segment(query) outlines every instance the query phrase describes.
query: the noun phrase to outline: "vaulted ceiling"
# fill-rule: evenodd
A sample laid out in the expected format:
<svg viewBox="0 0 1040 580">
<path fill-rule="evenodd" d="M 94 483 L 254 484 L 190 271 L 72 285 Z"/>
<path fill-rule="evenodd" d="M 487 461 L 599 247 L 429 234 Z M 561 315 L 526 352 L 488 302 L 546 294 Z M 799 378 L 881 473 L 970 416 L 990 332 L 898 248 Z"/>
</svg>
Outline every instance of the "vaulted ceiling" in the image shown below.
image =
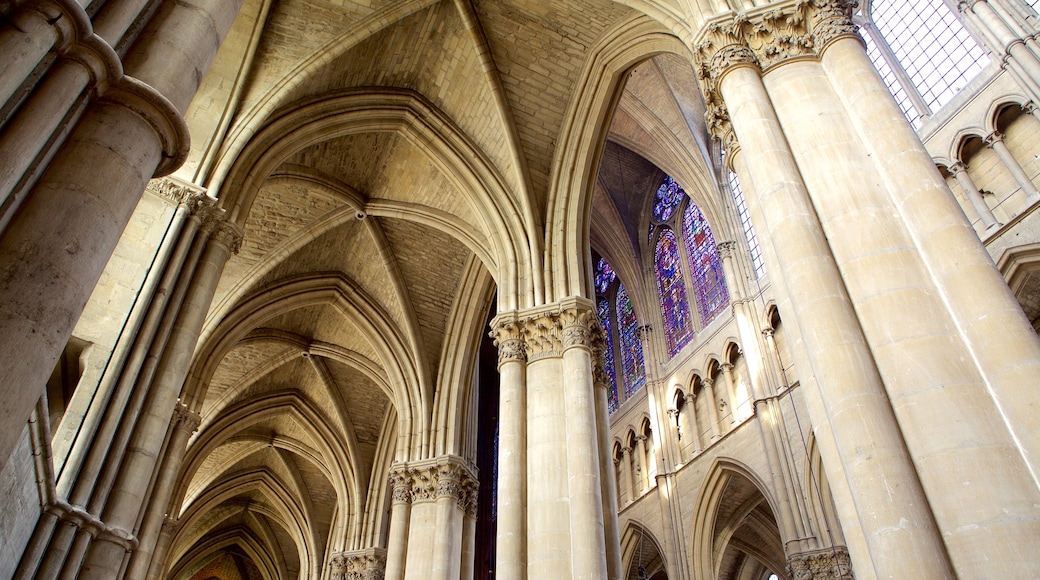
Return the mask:
<svg viewBox="0 0 1040 580">
<path fill-rule="evenodd" d="M 554 197 L 559 195 L 578 112 L 605 101 L 608 111 L 587 148 L 599 175 L 591 180 L 590 243 L 628 276 L 639 272 L 648 202 L 665 172 L 678 178 L 709 215 L 716 196 L 700 93 L 689 57 L 663 22 L 680 9 L 665 2 L 629 4 L 604 0 L 531 1 L 469 0 L 442 1 L 248 0 L 186 116 L 194 136 L 191 157 L 177 175 L 207 187 L 244 231 L 244 244 L 224 270 L 186 389 L 203 422 L 191 442 L 177 489 L 181 522 L 169 560 L 188 578 L 219 556 L 254 566 L 267 578 L 314 574 L 333 545 L 345 550 L 377 544 L 385 529 L 386 474 L 391 463 L 450 453 L 470 458 L 471 388 L 477 352 L 495 292 L 537 293 L 538 282 L 507 272 L 538 268 Z M 613 60 L 627 63 L 614 78 L 598 79 L 597 64 L 650 34 L 673 39 Z"/>
</svg>

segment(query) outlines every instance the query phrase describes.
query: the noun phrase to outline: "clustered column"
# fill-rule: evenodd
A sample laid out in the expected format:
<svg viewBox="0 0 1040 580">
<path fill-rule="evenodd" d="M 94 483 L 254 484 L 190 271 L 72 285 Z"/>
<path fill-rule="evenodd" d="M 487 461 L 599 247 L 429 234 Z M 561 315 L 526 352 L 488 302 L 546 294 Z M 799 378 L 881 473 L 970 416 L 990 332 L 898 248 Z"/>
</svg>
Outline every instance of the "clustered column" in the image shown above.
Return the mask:
<svg viewBox="0 0 1040 580">
<path fill-rule="evenodd" d="M 1037 409 L 1036 394 L 1002 388 L 1014 366 L 1034 368 L 1038 362 L 1036 333 L 1026 335 L 1020 309 L 1011 317 L 1007 290 L 996 287 L 993 267 L 941 177 L 872 67 L 850 19 L 853 4 L 840 0 L 778 3 L 740 16 L 723 16 L 704 27 L 696 47 L 709 105 L 709 124 L 716 132 L 727 112 L 740 145 L 754 204 L 780 267 L 774 274 L 786 288 L 826 415 L 841 461 L 871 556 L 878 577 L 907 575 L 940 578 L 984 573 L 973 553 L 1000 554 L 1008 575 L 1020 574 L 1010 539 L 1035 535 L 1037 489 L 1020 457 L 1035 453 L 1035 423 L 1022 416 L 1004 420 L 1013 400 L 1023 409 Z M 1002 489 L 1002 505 L 974 502 L 975 514 L 968 516 L 961 507 L 973 501 L 944 485 L 953 477 L 987 489 Z M 984 336 L 1003 341 L 1016 363 L 997 363 L 997 345 L 983 343 Z M 998 297 L 985 306 L 966 301 L 969 285 L 977 295 Z M 1010 331 L 1002 334 L 992 325 L 995 318 L 1005 319 Z M 1009 508 L 1018 515 L 1013 523 L 1002 516 Z M 986 470 L 964 469 L 966 463 L 990 466 Z M 871 453 L 853 453 L 870 441 Z M 903 498 L 893 502 L 894 488 Z"/>
<path fill-rule="evenodd" d="M 474 469 L 460 457 L 450 456 L 395 465 L 391 472 L 392 506 L 388 543 L 386 553 L 385 577 L 389 580 L 447 580 L 451 579 L 472 580 L 472 566 L 463 565 L 463 556 L 467 545 L 472 547 L 478 486 Z"/>
</svg>

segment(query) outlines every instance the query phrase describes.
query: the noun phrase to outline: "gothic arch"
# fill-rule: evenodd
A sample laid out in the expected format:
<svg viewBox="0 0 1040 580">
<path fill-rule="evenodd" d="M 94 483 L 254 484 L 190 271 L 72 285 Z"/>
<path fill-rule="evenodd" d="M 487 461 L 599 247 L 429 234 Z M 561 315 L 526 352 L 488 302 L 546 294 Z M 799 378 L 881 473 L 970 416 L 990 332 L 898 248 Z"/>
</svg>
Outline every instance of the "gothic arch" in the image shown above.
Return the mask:
<svg viewBox="0 0 1040 580">
<path fill-rule="evenodd" d="M 639 521 L 633 519 L 626 522 L 621 538 L 622 567 L 623 579 L 636 578 L 636 570 L 640 567 L 645 567 L 648 577 L 653 578 L 663 571 L 667 573 L 671 564 L 664 556 L 666 552 L 652 531 Z"/>
<path fill-rule="evenodd" d="M 594 48 L 578 83 L 582 89 L 578 100 L 571 103 L 552 164 L 554 169 L 550 179 L 545 248 L 550 251 L 545 262 L 545 300 L 550 302 L 569 296 L 593 296 L 592 273 L 588 263 L 589 231 L 588 217 L 590 212 L 597 173 L 610 120 L 623 87 L 622 75 L 637 63 L 661 52 L 671 52 L 689 56 L 688 49 L 680 40 L 647 16 L 639 15 L 624 22 L 604 37 L 611 40 Z"/>
<path fill-rule="evenodd" d="M 768 567 L 782 579 L 786 580 L 784 547 L 776 521 L 776 502 L 762 478 L 749 467 L 736 459 L 718 456 L 711 466 L 697 496 L 698 500 L 690 533 L 690 568 L 693 580 L 715 580 L 724 564 L 735 565 L 741 556 L 755 558 Z M 757 537 L 765 542 L 764 547 L 758 548 L 747 539 Z"/>
</svg>

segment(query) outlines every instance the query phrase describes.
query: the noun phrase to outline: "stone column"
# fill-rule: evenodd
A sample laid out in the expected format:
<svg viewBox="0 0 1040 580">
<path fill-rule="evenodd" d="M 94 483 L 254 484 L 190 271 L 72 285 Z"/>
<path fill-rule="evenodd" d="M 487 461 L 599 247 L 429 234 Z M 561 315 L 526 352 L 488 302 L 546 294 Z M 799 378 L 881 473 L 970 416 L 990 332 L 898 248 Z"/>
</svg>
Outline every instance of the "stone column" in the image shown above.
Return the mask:
<svg viewBox="0 0 1040 580">
<path fill-rule="evenodd" d="M 633 470 L 633 499 L 638 499 L 642 494 L 648 488 L 646 475 L 645 456 L 645 447 L 643 443 L 646 437 L 642 435 L 636 435 L 634 439 L 634 447 L 631 448 L 630 454 L 632 458 Z"/>
<path fill-rule="evenodd" d="M 716 397 L 714 387 L 714 380 L 710 377 L 703 377 L 701 381 L 702 386 L 706 393 L 710 424 L 712 434 L 711 441 L 713 442 L 721 437 L 720 426 L 721 421 L 718 407 L 719 401 Z"/>
<path fill-rule="evenodd" d="M 833 548 L 804 552 L 793 554 L 788 557 L 787 568 L 788 576 L 794 580 L 837 580 L 854 578 L 851 561 L 847 550 L 839 545 Z"/>
<path fill-rule="evenodd" d="M 475 482 L 465 486 L 463 495 L 460 499 L 459 508 L 464 514 L 462 533 L 461 568 L 460 580 L 474 580 L 475 541 L 478 507 L 478 495 L 479 487 Z"/>
<path fill-rule="evenodd" d="M 571 546 L 572 530 L 569 516 L 570 506 L 569 465 L 567 401 L 569 396 L 563 356 L 559 304 L 536 309 L 526 314 L 525 335 L 529 358 L 527 369 L 527 481 L 539 483 L 527 486 L 527 563 L 526 578 L 567 578 L 573 573 Z"/>
<path fill-rule="evenodd" d="M 160 531 L 147 572 L 146 580 L 157 580 L 162 577 L 165 567 L 165 559 L 173 539 L 179 526 L 179 522 L 175 519 L 168 517 L 162 523 Z"/>
<path fill-rule="evenodd" d="M 692 392 L 684 394 L 684 407 L 680 414 L 681 427 L 687 435 L 691 449 L 691 457 L 701 452 L 700 431 L 696 413 L 696 394 Z"/>
<path fill-rule="evenodd" d="M 992 149 L 998 156 L 1007 170 L 1010 172 L 1026 197 L 1026 201 L 1030 204 L 1040 201 L 1040 194 L 1018 162 L 1013 156 L 1003 140 L 1003 136 L 1000 132 L 994 131 L 985 138 L 986 145 Z"/>
<path fill-rule="evenodd" d="M 390 481 L 392 500 L 391 513 L 387 544 L 386 575 L 386 580 L 404 580 L 408 543 L 411 500 L 411 477 L 404 466 L 396 466 L 391 470 Z"/>
<path fill-rule="evenodd" d="M 6 402 L 0 414 L 0 456 L 5 461 L 26 420 L 150 178 L 171 172 L 187 157 L 189 136 L 179 111 L 186 110 L 243 0 L 197 0 L 162 4 L 143 38 L 128 53 L 125 69 L 129 76 L 113 79 L 111 88 L 86 112 L 47 167 L 0 240 L 0 265 L 5 273 L 5 285 L 0 291 L 0 341 L 9 346 L 0 355 L 6 378 L 0 385 L 0 398 Z M 199 43 L 199 38 L 210 38 L 210 43 Z"/>
<path fill-rule="evenodd" d="M 851 33 L 817 44 L 826 74 L 862 140 L 862 144 L 911 237 L 935 287 L 932 293 L 942 303 L 941 316 L 920 316 L 924 319 L 949 320 L 956 328 L 956 339 L 940 352 L 952 359 L 940 372 L 958 372 L 954 377 L 933 383 L 943 391 L 942 396 L 924 388 L 919 400 L 928 399 L 932 423 L 908 420 L 905 431 L 928 428 L 924 443 L 908 440 L 920 465 L 922 477 L 933 477 L 933 507 L 957 571 L 964 577 L 995 574 L 1011 577 L 1027 575 L 1028 564 L 1016 556 L 1029 549 L 1016 541 L 1036 534 L 1036 478 L 1040 448 L 1040 427 L 1034 418 L 1040 407 L 1040 393 L 1035 389 L 1023 389 L 1020 385 L 1033 383 L 1040 370 L 1040 342 L 949 191 L 920 142 L 883 89 L 884 85 L 871 71 L 863 46 Z M 1000 501 L 991 503 L 951 493 L 946 484 L 951 478 L 971 483 L 958 489 L 966 491 L 975 485 L 991 491 Z M 993 562 L 1002 562 L 999 573 L 982 561 Z M 974 516 L 963 511 L 965 502 L 973 505 Z M 971 408 L 961 423 L 959 413 Z M 970 371 L 961 370 L 966 364 L 975 368 Z M 901 382 L 889 387 L 910 387 Z M 966 463 L 967 455 L 978 459 Z M 907 408 L 920 409 L 920 403 Z"/>
<path fill-rule="evenodd" d="M 981 193 L 969 175 L 965 164 L 961 162 L 957 162 L 950 166 L 950 170 L 953 174 L 968 198 L 985 227 L 987 232 L 1002 225 L 996 219 L 992 211 L 987 204 Z"/>
<path fill-rule="evenodd" d="M 436 518 L 433 532 L 434 536 L 431 575 L 428 577 L 432 580 L 452 580 L 460 577 L 461 566 L 464 504 L 465 490 L 463 480 L 465 476 L 464 469 L 460 465 L 449 463 L 436 468 Z"/>
<path fill-rule="evenodd" d="M 742 38 L 748 26 L 743 20 L 720 21 L 708 24 L 698 38 L 697 53 L 709 91 L 709 106 L 721 115 L 722 101 L 727 108 L 765 219 L 765 228 L 781 267 L 779 271 L 791 295 L 795 316 L 805 343 L 849 481 L 879 577 L 953 578 L 944 548 L 891 409 L 882 382 L 835 263 L 782 128 L 761 80 L 756 58 Z"/>
<path fill-rule="evenodd" d="M 738 423 L 741 419 L 738 412 L 739 406 L 736 388 L 736 379 L 734 375 L 734 364 L 726 362 L 719 366 L 722 369 L 726 384 L 729 401 L 731 408 L 732 418 L 731 422 L 734 424 Z"/>
<path fill-rule="evenodd" d="M 613 459 L 608 402 L 608 391 L 610 387 L 610 378 L 606 370 L 605 361 L 606 338 L 601 326 L 593 339 L 594 364 L 593 369 L 596 421 L 600 462 L 600 482 L 607 570 L 607 580 L 621 580 L 623 576 L 619 525 L 617 517 L 619 501 L 619 488 L 616 474 L 618 462 Z"/>
<path fill-rule="evenodd" d="M 167 511 L 185 453 L 188 440 L 201 423 L 201 416 L 189 409 L 181 403 L 177 403 L 171 422 L 169 439 L 156 482 L 150 493 L 146 511 L 138 533 L 139 546 L 131 556 L 126 572 L 127 578 L 142 578 L 147 576 L 148 570 L 161 529 L 168 516 Z"/>
<path fill-rule="evenodd" d="M 526 380 L 527 354 L 524 342 L 522 325 L 514 313 L 500 315 L 493 321 L 491 334 L 499 353 L 498 366 L 500 377 L 500 398 L 497 502 L 498 515 L 496 535 L 496 576 L 503 580 L 524 580 L 526 576 L 526 454 L 527 448 L 526 425 Z"/>
<path fill-rule="evenodd" d="M 148 400 L 136 422 L 131 439 L 110 492 L 102 488 L 94 493 L 105 498 L 102 519 L 109 525 L 126 530 L 132 530 L 145 503 L 148 488 L 180 390 L 189 370 L 192 356 L 224 267 L 231 255 L 237 252 L 241 244 L 241 233 L 238 226 L 224 221 L 221 215 L 214 214 L 213 219 L 203 226 L 203 232 L 209 234 L 208 242 L 195 272 L 191 279 L 192 284 L 182 306 L 148 394 Z M 119 545 L 99 538 L 92 543 L 79 578 L 115 578 L 122 564 L 123 550 Z M 179 465 L 170 469 L 179 470 Z"/>
<path fill-rule="evenodd" d="M 632 447 L 627 446 L 622 448 L 622 462 L 621 466 L 622 478 L 622 489 L 627 492 L 627 499 L 626 504 L 631 503 L 635 500 L 637 496 L 634 483 L 633 472 Z"/>
</svg>

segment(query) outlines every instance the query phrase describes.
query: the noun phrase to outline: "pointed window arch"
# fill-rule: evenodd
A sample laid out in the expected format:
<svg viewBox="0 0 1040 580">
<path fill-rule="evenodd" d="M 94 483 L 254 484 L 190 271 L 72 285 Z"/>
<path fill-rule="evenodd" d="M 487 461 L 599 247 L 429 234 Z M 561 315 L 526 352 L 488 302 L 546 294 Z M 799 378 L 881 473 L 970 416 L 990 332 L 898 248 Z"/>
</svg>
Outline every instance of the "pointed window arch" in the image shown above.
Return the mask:
<svg viewBox="0 0 1040 580">
<path fill-rule="evenodd" d="M 633 394 L 645 384 L 644 360 L 642 346 L 638 334 L 638 323 L 632 302 L 624 287 L 619 285 L 616 297 L 616 311 L 617 315 L 620 357 L 624 380 L 624 393 L 626 399 L 631 398 Z"/>
<path fill-rule="evenodd" d="M 702 325 L 706 325 L 728 306 L 728 296 L 722 264 L 711 229 L 699 208 L 694 203 L 689 203 L 684 211 L 682 225 L 694 293 Z"/>
<path fill-rule="evenodd" d="M 687 298 L 686 287 L 683 277 L 678 243 L 671 228 L 662 228 L 659 236 L 655 253 L 655 265 L 659 299 L 664 321 L 666 340 L 670 356 L 674 355 L 694 337 L 693 323 Z"/>
<path fill-rule="evenodd" d="M 608 413 L 615 413 L 622 402 L 630 398 L 645 385 L 645 371 L 643 350 L 639 335 L 639 326 L 631 299 L 612 267 L 603 258 L 597 260 L 594 281 L 597 298 L 597 313 L 606 337 L 604 363 L 610 382 L 608 389 Z"/>
</svg>

